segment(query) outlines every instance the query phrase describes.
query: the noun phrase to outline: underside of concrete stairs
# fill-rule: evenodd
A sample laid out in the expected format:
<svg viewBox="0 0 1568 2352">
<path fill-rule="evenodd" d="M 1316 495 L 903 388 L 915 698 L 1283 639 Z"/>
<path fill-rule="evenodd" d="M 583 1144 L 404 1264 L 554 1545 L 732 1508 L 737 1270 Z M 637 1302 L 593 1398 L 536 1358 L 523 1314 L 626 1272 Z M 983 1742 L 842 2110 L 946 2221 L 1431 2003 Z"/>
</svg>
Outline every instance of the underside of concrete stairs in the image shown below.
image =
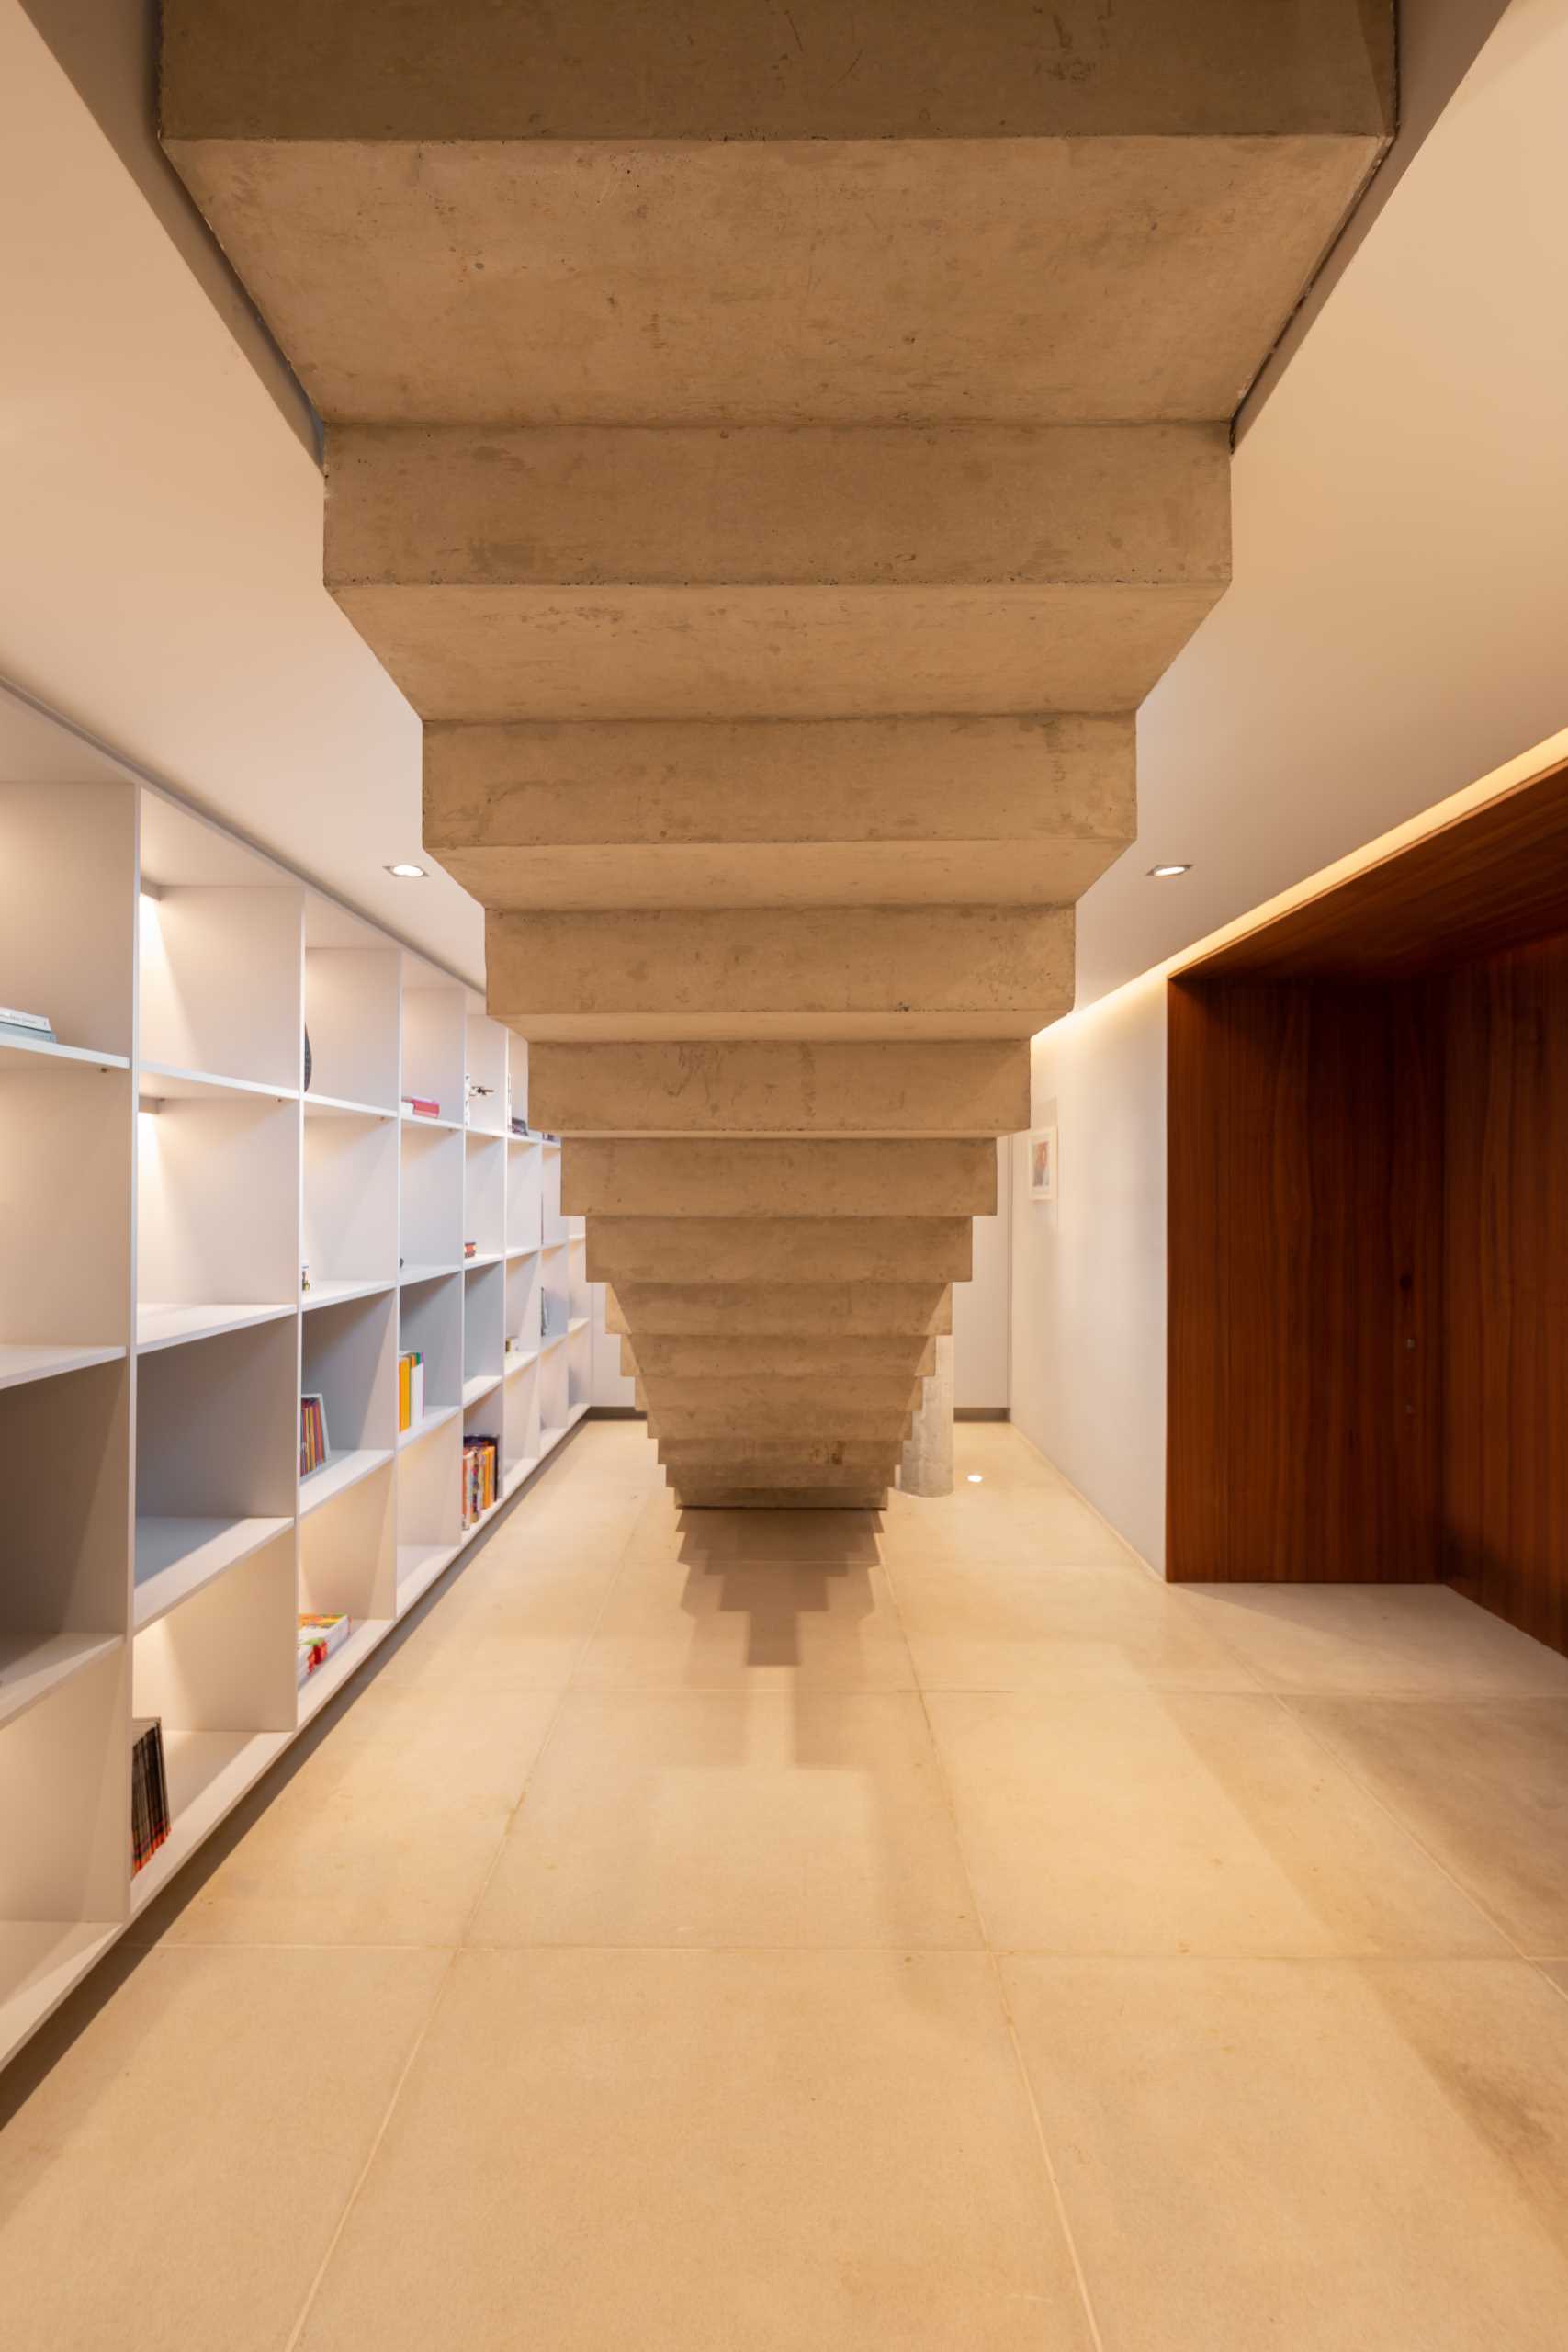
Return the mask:
<svg viewBox="0 0 1568 2352">
<path fill-rule="evenodd" d="M 969 1255 L 968 1219 L 995 1208 L 995 1138 L 1029 1124 L 1029 1036 L 1072 1006 L 1074 903 L 1135 836 L 1134 711 L 1227 584 L 1229 420 L 1385 147 L 1394 119 L 1390 0 L 860 0 L 739 10 L 728 0 L 580 0 L 561 10 L 354 0 L 164 0 L 164 141 L 326 422 L 326 582 L 425 722 L 425 842 L 486 908 L 490 1007 L 530 1042 L 529 1116 L 563 1137 L 563 1207 L 587 1218 L 587 1250 L 670 1479 L 688 1504 L 874 1506 L 886 1489 Z"/>
</svg>

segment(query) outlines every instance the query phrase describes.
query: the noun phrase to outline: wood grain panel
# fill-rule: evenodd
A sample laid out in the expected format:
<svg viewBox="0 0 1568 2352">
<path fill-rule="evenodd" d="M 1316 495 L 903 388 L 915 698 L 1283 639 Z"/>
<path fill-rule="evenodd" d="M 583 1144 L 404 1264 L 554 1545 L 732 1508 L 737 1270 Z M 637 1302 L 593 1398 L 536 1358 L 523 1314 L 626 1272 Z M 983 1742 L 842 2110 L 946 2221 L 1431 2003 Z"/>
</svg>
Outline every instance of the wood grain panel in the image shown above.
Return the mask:
<svg viewBox="0 0 1568 2352">
<path fill-rule="evenodd" d="M 1446 1304 L 1444 1566 L 1464 1590 L 1510 1622 L 1561 1650 L 1568 1650 L 1568 938 L 1558 938 L 1459 969 L 1444 982 L 1446 1068 L 1444 1261 Z"/>
<path fill-rule="evenodd" d="M 1169 1413 L 1168 1470 L 1168 1573 L 1174 1578 L 1410 1581 L 1438 1574 L 1438 1360 L 1437 1322 L 1440 1281 L 1440 1059 L 1427 989 L 1179 980 L 1169 987 Z"/>
<path fill-rule="evenodd" d="M 1563 763 L 1440 829 L 1185 969 L 1184 977 L 1400 978 L 1430 973 L 1568 930 L 1568 764 Z"/>
</svg>

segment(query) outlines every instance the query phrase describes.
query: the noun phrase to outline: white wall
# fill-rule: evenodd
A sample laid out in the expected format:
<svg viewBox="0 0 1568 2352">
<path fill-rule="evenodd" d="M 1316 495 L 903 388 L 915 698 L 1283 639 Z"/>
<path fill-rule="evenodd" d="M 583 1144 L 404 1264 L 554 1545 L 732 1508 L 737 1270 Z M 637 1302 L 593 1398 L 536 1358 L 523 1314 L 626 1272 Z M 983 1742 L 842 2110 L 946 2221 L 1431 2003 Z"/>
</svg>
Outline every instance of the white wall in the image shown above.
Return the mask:
<svg viewBox="0 0 1568 2352">
<path fill-rule="evenodd" d="M 1056 1203 L 1034 1204 L 1028 1195 L 1026 1136 L 1012 1139 L 1011 1419 L 1156 1571 L 1164 1568 L 1166 1356 L 1166 982 L 1160 976 L 1140 979 L 1043 1033 L 1032 1041 L 1032 1115 L 1035 1125 L 1057 1127 L 1059 1160 Z"/>
</svg>

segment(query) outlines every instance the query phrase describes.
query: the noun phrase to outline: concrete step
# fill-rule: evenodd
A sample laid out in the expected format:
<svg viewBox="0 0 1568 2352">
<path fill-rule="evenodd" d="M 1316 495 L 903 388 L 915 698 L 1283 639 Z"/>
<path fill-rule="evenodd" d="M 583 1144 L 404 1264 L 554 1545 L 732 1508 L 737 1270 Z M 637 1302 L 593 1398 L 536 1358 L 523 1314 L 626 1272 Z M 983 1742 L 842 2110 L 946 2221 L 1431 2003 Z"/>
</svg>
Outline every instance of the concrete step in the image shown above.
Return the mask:
<svg viewBox="0 0 1568 2352">
<path fill-rule="evenodd" d="M 721 1377 L 771 1374 L 782 1377 L 812 1377 L 826 1381 L 846 1374 L 915 1378 L 934 1371 L 935 1342 L 916 1334 L 859 1335 L 726 1335 L 708 1333 L 685 1336 L 642 1331 L 635 1341 L 624 1336 L 621 1341 L 621 1370 L 628 1377 Z"/>
<path fill-rule="evenodd" d="M 536 1044 L 560 1042 L 1026 1038 L 1072 1007 L 1074 918 L 1070 908 L 985 907 L 714 909 L 490 914 L 486 926 L 490 1011 Z"/>
<path fill-rule="evenodd" d="M 1134 723 L 1130 716 L 1034 716 L 818 720 L 555 722 L 428 726 L 424 741 L 423 843 L 467 889 L 491 909 L 940 903 L 1073 904 L 1136 834 Z"/>
<path fill-rule="evenodd" d="M 1222 424 L 746 428 L 343 426 L 328 432 L 327 585 L 419 713 L 438 719 L 861 717 L 905 713 L 1128 712 L 1137 706 L 1219 596 L 1229 579 L 1228 435 Z"/>
<path fill-rule="evenodd" d="M 619 1286 L 605 1295 L 606 1329 L 634 1339 L 647 1334 L 728 1336 L 908 1333 L 928 1338 L 952 1329 L 951 1289 L 935 1283 L 879 1283 L 852 1280 L 840 1284 L 752 1285 L 641 1283 Z"/>
<path fill-rule="evenodd" d="M 738 420 L 1230 414 L 1393 129 L 1392 8 L 1357 0 L 1066 0 L 1048 12 L 1030 1 L 793 0 L 787 17 L 736 8 L 732 0 L 576 0 L 570 9 L 508 8 L 476 0 L 387 11 L 381 0 L 164 0 L 163 134 L 167 150 L 324 415 L 389 418 Z"/>
<path fill-rule="evenodd" d="M 910 1367 L 888 1374 L 862 1367 L 847 1368 L 837 1375 L 813 1371 L 792 1374 L 770 1368 L 750 1373 L 716 1367 L 705 1374 L 640 1370 L 638 1377 L 653 1409 L 662 1412 L 669 1406 L 709 1407 L 717 1417 L 741 1416 L 760 1406 L 786 1405 L 815 1399 L 830 1404 L 852 1399 L 900 1413 L 910 1407 L 919 1377 Z"/>
<path fill-rule="evenodd" d="M 672 1436 L 735 1437 L 786 1436 L 846 1437 L 878 1441 L 888 1446 L 901 1446 L 911 1427 L 911 1412 L 886 1404 L 807 1394 L 800 1396 L 778 1396 L 749 1406 L 744 1413 L 728 1412 L 703 1402 L 665 1403 L 649 1410 L 649 1429 L 656 1438 Z"/>
<path fill-rule="evenodd" d="M 545 1129 L 563 1136 L 654 1136 L 731 1135 L 914 1137 L 997 1136 L 1027 1128 L 1030 1117 L 1030 1047 L 1022 1037 L 1013 1041 L 833 1043 L 531 1043 L 528 1077 L 529 1114 Z"/>
<path fill-rule="evenodd" d="M 562 1148 L 562 1208 L 569 1215 L 714 1219 L 869 1218 L 883 1226 L 890 1219 L 971 1217 L 997 1213 L 997 1155 L 993 1139 L 829 1141 L 730 1139 L 575 1139 Z"/>
<path fill-rule="evenodd" d="M 840 1483 L 891 1484 L 897 1466 L 898 1450 L 873 1441 L 797 1438 L 787 1440 L 753 1439 L 741 1449 L 731 1440 L 666 1438 L 658 1441 L 658 1457 L 672 1483 L 724 1480 L 749 1487 L 788 1486 L 823 1486 Z"/>
<path fill-rule="evenodd" d="M 974 1267 L 970 1217 L 655 1217 L 596 1216 L 586 1225 L 587 1279 L 609 1283 L 643 1282 L 789 1284 L 848 1281 L 969 1281 Z"/>
<path fill-rule="evenodd" d="M 887 1507 L 887 1487 L 863 1487 L 846 1485 L 812 1489 L 784 1486 L 772 1488 L 710 1485 L 690 1480 L 678 1484 L 672 1480 L 677 1506 L 683 1510 L 709 1509 L 757 1510 L 784 1509 L 880 1511 Z"/>
</svg>

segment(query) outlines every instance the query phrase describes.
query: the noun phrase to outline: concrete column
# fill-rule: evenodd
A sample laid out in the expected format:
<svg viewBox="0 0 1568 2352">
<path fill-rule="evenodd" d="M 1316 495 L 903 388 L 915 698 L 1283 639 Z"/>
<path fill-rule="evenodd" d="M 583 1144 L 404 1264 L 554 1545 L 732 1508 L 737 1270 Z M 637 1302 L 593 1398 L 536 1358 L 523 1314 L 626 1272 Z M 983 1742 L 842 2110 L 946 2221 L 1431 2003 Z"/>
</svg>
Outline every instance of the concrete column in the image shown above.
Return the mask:
<svg viewBox="0 0 1568 2352">
<path fill-rule="evenodd" d="M 916 1497 L 933 1498 L 952 1493 L 953 1486 L 953 1340 L 950 1333 L 935 1338 L 935 1369 L 922 1380 L 921 1401 L 903 1449 L 899 1476 L 900 1490 Z"/>
</svg>

